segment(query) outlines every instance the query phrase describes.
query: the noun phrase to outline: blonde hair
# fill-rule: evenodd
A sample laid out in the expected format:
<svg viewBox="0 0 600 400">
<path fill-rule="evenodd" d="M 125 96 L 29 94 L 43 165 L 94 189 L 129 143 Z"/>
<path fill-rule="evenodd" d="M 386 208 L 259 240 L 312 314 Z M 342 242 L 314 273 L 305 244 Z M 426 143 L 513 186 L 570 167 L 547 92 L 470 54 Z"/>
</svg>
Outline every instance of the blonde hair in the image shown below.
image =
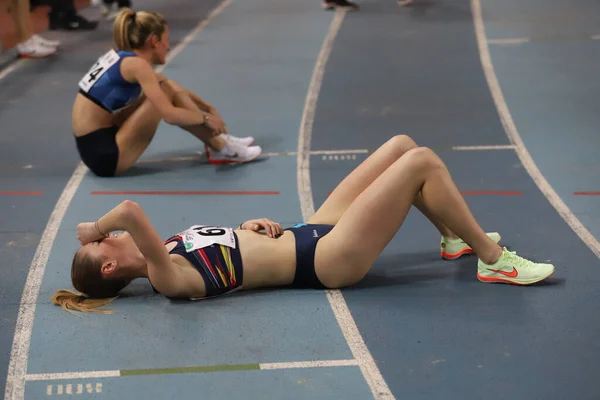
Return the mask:
<svg viewBox="0 0 600 400">
<path fill-rule="evenodd" d="M 104 306 L 114 300 L 122 289 L 130 283 L 130 280 L 120 279 L 109 279 L 103 276 L 101 272 L 102 262 L 94 259 L 82 253 L 80 249 L 75 255 L 72 262 L 71 275 L 72 284 L 81 294 L 65 289 L 58 290 L 52 297 L 52 303 L 61 307 L 68 312 L 73 313 L 71 310 L 82 312 L 87 312 L 108 314 L 113 311 L 104 309 L 98 310 L 97 308 Z"/>
<path fill-rule="evenodd" d="M 96 309 L 106 305 L 117 297 L 101 299 L 88 298 L 86 295 L 76 293 L 72 291 L 64 289 L 60 289 L 52 297 L 52 303 L 61 307 L 66 311 L 70 313 L 75 314 L 72 310 L 81 312 L 85 312 L 107 314 L 111 314 L 113 311 L 106 309 Z"/>
<path fill-rule="evenodd" d="M 118 50 L 130 50 L 143 48 L 148 38 L 152 35 L 156 35 L 160 38 L 165 31 L 166 21 L 162 15 L 158 13 L 143 11 L 135 12 L 128 8 L 124 8 L 117 14 L 113 28 L 114 40 Z"/>
</svg>

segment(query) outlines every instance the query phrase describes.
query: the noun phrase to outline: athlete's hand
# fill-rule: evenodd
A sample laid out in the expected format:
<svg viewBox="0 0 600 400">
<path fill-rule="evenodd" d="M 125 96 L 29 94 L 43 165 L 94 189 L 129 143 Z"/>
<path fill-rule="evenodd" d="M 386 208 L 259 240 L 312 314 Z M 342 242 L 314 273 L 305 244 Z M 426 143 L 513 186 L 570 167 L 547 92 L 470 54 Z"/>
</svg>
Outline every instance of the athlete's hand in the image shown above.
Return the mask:
<svg viewBox="0 0 600 400">
<path fill-rule="evenodd" d="M 240 227 L 243 229 L 250 230 L 258 232 L 264 229 L 268 237 L 272 238 L 276 238 L 280 237 L 283 233 L 283 229 L 281 225 L 269 219 L 265 218 L 250 220 L 243 223 Z"/>
<path fill-rule="evenodd" d="M 78 224 L 77 229 L 77 235 L 78 239 L 82 245 L 85 245 L 92 242 L 100 240 L 106 237 L 108 235 L 102 235 L 98 230 L 94 222 L 86 222 Z"/>
<path fill-rule="evenodd" d="M 221 117 L 217 114 L 209 114 L 210 116 L 208 123 L 207 122 L 208 127 L 214 131 L 215 135 L 218 135 L 222 133 L 227 133 L 227 129 L 226 125 Z"/>
</svg>

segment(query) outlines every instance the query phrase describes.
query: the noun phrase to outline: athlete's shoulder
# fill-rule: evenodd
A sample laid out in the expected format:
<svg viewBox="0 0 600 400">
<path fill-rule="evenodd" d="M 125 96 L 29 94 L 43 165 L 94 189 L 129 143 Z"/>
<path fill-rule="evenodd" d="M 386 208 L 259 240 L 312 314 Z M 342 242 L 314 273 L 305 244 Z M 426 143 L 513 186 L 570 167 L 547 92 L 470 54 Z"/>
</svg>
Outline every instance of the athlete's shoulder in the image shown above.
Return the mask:
<svg viewBox="0 0 600 400">
<path fill-rule="evenodd" d="M 121 64 L 125 69 L 129 71 L 134 75 L 139 72 L 147 72 L 148 70 L 153 71 L 152 66 L 146 61 L 140 57 L 126 57 L 122 59 Z"/>
</svg>

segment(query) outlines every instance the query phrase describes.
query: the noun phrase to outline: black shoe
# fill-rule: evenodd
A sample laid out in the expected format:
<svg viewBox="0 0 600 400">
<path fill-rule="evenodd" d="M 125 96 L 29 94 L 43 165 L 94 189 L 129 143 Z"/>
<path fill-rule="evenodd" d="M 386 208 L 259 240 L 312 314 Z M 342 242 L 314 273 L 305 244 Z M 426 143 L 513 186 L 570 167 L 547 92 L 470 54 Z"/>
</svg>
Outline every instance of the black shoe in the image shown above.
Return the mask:
<svg viewBox="0 0 600 400">
<path fill-rule="evenodd" d="M 342 9 L 355 10 L 359 10 L 359 5 L 350 1 L 346 0 L 325 0 L 323 3 L 323 8 L 326 10 L 333 10 L 338 8 Z"/>
</svg>

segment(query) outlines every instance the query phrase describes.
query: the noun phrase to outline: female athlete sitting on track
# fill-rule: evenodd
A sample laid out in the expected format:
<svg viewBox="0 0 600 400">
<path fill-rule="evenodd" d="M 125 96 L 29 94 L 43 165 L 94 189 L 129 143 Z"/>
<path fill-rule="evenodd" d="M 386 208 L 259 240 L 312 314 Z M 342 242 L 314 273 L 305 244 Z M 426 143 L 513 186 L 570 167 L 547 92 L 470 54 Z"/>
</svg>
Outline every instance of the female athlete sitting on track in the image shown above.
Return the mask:
<svg viewBox="0 0 600 400">
<path fill-rule="evenodd" d="M 62 290 L 55 293 L 52 302 L 68 310 L 107 312 L 93 309 L 107 303 L 135 278 L 148 278 L 156 290 L 170 297 L 197 299 L 221 295 L 235 290 L 274 286 L 285 286 L 319 288 L 340 288 L 356 284 L 365 276 L 379 255 L 401 226 L 411 206 L 415 206 L 434 223 L 442 235 L 442 257 L 454 258 L 472 251 L 479 257 L 477 276 L 480 281 L 528 285 L 549 277 L 554 271 L 554 265 L 533 263 L 498 246 L 499 234 L 485 234 L 472 215 L 443 162 L 430 149 L 418 146 L 408 136 L 396 136 L 383 145 L 343 180 L 320 208 L 307 222 L 284 231 L 278 223 L 265 219 L 245 221 L 238 229 L 204 226 L 194 226 L 163 242 L 142 209 L 135 202 L 125 201 L 94 222 L 78 224 L 78 237 L 82 245 L 74 257 L 71 273 L 73 286 L 85 295 Z M 127 231 L 120 234 L 108 234 L 114 231 Z"/>
<path fill-rule="evenodd" d="M 252 137 L 237 138 L 227 134 L 226 126 L 216 109 L 196 95 L 151 69 L 153 64 L 164 64 L 169 47 L 169 32 L 167 24 L 163 17 L 156 13 L 124 9 L 118 15 L 114 23 L 114 37 L 116 48 L 101 56 L 98 60 L 79 82 L 79 90 L 73 106 L 72 124 L 78 150 L 83 161 L 94 174 L 101 176 L 112 176 L 125 172 L 135 163 L 151 142 L 161 120 L 179 126 L 204 142 L 210 163 L 248 162 L 258 157 L 262 151 L 259 146 L 252 146 Z"/>
</svg>

